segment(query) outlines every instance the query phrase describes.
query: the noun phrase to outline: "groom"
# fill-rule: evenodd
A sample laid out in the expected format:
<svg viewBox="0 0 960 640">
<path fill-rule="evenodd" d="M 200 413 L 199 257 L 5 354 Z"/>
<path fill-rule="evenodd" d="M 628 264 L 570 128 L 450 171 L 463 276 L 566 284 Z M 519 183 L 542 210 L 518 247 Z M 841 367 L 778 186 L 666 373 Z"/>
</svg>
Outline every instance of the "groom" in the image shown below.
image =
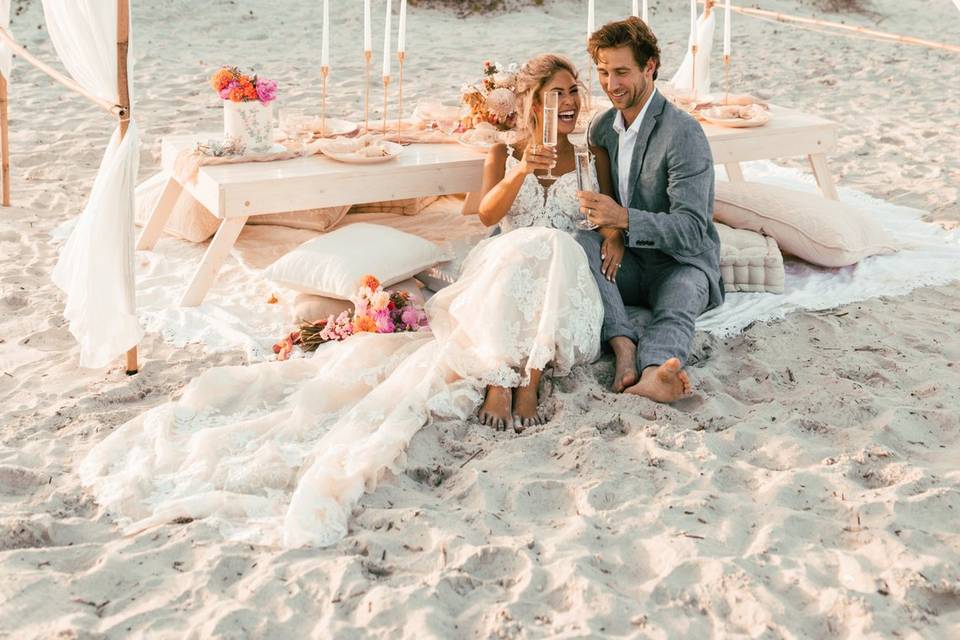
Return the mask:
<svg viewBox="0 0 960 640">
<path fill-rule="evenodd" d="M 705 136 L 697 121 L 664 99 L 654 86 L 660 64 L 660 52 L 655 35 L 642 20 L 635 18 L 609 23 L 591 35 L 587 48 L 598 69 L 600 84 L 615 107 L 597 117 L 590 131 L 591 144 L 605 149 L 610 159 L 614 198 L 594 192 L 578 193 L 583 213 L 600 228 L 598 232 L 580 232 L 579 239 L 585 249 L 603 299 L 605 314 L 601 338 L 609 343 L 617 358 L 613 391 L 624 391 L 668 403 L 689 395 L 692 386 L 683 368 L 689 355 L 697 316 L 724 301 L 724 290 L 719 267 L 719 236 L 712 222 L 714 191 L 713 158 Z M 625 304 L 647 306 L 654 314 L 640 337 L 626 314 Z"/>
</svg>

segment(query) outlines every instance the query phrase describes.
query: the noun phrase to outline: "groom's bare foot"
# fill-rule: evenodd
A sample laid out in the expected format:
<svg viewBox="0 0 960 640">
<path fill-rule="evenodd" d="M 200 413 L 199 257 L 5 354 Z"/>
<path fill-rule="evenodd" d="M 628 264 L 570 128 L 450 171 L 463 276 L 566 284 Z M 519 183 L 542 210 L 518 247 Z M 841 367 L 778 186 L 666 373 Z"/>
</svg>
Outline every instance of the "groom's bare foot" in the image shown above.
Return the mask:
<svg viewBox="0 0 960 640">
<path fill-rule="evenodd" d="M 488 385 L 484 402 L 479 411 L 478 416 L 481 423 L 496 428 L 499 432 L 514 426 L 512 411 L 513 391 L 509 388 Z"/>
<path fill-rule="evenodd" d="M 620 393 L 637 383 L 639 378 L 636 367 L 636 346 L 632 340 L 623 336 L 616 336 L 609 341 L 614 352 L 616 364 L 612 389 L 615 393 Z"/>
<path fill-rule="evenodd" d="M 690 395 L 692 388 L 688 375 L 683 371 L 681 362 L 676 358 L 671 358 L 661 365 L 646 367 L 643 371 L 639 383 L 627 388 L 625 392 L 642 396 L 663 403 L 671 403 Z"/>
<path fill-rule="evenodd" d="M 539 399 L 538 390 L 541 374 L 541 370 L 531 370 L 529 383 L 516 389 L 513 398 L 513 427 L 516 432 L 520 433 L 529 427 L 543 424 L 544 421 L 539 411 Z"/>
</svg>

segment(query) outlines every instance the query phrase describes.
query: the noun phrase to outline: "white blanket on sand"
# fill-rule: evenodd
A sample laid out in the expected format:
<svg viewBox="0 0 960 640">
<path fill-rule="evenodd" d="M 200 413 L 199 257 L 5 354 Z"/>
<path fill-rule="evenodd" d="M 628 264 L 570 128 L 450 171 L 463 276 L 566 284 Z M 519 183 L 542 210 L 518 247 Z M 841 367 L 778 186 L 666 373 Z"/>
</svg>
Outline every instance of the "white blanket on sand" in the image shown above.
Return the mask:
<svg viewBox="0 0 960 640">
<path fill-rule="evenodd" d="M 250 362 L 272 358 L 271 344 L 291 330 L 290 307 L 294 294 L 286 295 L 261 277 L 261 269 L 294 246 L 314 236 L 314 232 L 273 227 L 246 227 L 203 305 L 195 308 L 177 307 L 179 296 L 206 247 L 164 237 L 154 252 L 137 253 L 137 311 L 146 330 L 158 332 L 173 344 L 201 343 L 208 352 L 244 349 Z M 880 296 L 903 295 L 918 287 L 944 284 L 960 279 L 960 229 L 946 230 L 935 224 L 922 222 L 922 211 L 885 202 L 850 189 L 840 188 L 841 201 L 866 209 L 888 232 L 907 247 L 894 255 L 870 257 L 853 266 L 838 269 L 816 267 L 797 260 L 787 260 L 785 294 L 730 293 L 723 305 L 699 318 L 698 329 L 721 337 L 735 335 L 753 323 L 779 319 L 796 310 L 821 310 Z M 765 161 L 744 164 L 745 178 L 799 190 L 817 191 L 812 176 Z M 280 293 L 280 304 L 266 304 L 274 292 Z M 262 241 L 269 236 L 269 247 Z"/>
</svg>

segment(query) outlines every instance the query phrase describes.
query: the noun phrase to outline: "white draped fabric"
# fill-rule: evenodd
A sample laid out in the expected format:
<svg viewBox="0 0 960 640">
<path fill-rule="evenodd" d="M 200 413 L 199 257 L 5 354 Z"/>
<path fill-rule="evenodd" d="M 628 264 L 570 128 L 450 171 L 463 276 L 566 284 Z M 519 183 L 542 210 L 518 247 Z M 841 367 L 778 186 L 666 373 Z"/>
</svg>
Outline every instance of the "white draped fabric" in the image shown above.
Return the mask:
<svg viewBox="0 0 960 640">
<path fill-rule="evenodd" d="M 80 366 L 100 368 L 138 343 L 143 334 L 135 314 L 133 265 L 133 194 L 139 159 L 139 133 L 132 121 L 121 142 L 119 128 L 114 133 L 103 159 L 87 204 L 63 249 L 53 273 L 53 280 L 66 294 L 65 316 L 70 324 L 70 330 L 80 345 Z M 116 40 L 117 2 L 105 0 L 42 0 L 48 31 L 58 55 L 71 76 L 88 91 L 110 102 L 118 103 Z"/>
<path fill-rule="evenodd" d="M 4 43 L 0 42 L 0 74 L 9 81 L 12 64 L 12 52 Z M 9 32 L 11 0 L 0 0 L 0 27 Z"/>
<path fill-rule="evenodd" d="M 696 97 L 703 97 L 711 92 L 711 77 L 710 64 L 714 35 L 716 11 L 711 11 L 709 17 L 705 17 L 702 13 L 697 19 L 697 41 L 698 49 L 696 57 Z M 670 82 L 675 88 L 690 90 L 693 86 L 693 65 L 691 52 L 688 46 L 686 54 L 678 70 Z"/>
</svg>

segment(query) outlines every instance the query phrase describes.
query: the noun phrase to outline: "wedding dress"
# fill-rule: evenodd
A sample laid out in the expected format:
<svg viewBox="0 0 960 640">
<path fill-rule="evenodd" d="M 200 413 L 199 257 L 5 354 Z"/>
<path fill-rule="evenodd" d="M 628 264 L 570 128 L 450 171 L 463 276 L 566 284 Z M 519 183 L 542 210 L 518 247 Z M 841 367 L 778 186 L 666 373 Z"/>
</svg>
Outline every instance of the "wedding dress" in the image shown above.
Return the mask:
<svg viewBox="0 0 960 640">
<path fill-rule="evenodd" d="M 575 177 L 571 172 L 546 189 L 529 174 L 502 225 L 503 233 L 480 242 L 465 259 L 459 280 L 433 296 L 426 305 L 431 331 L 385 334 L 364 333 L 322 345 L 311 358 L 209 369 L 189 383 L 180 399 L 152 409 L 126 423 L 93 448 L 79 468 L 82 482 L 91 487 L 100 504 L 118 515 L 126 533 L 133 533 L 180 518 L 208 518 L 228 539 L 290 547 L 330 545 L 346 535 L 349 514 L 365 490 L 371 490 L 386 471 L 400 472 L 407 443 L 432 417 L 464 420 L 479 407 L 486 385 L 515 386 L 529 379 L 529 372 L 551 363 L 557 375 L 564 375 L 574 365 L 591 361 L 599 351 L 603 307 L 583 250 L 571 234 L 578 208 Z"/>
</svg>

